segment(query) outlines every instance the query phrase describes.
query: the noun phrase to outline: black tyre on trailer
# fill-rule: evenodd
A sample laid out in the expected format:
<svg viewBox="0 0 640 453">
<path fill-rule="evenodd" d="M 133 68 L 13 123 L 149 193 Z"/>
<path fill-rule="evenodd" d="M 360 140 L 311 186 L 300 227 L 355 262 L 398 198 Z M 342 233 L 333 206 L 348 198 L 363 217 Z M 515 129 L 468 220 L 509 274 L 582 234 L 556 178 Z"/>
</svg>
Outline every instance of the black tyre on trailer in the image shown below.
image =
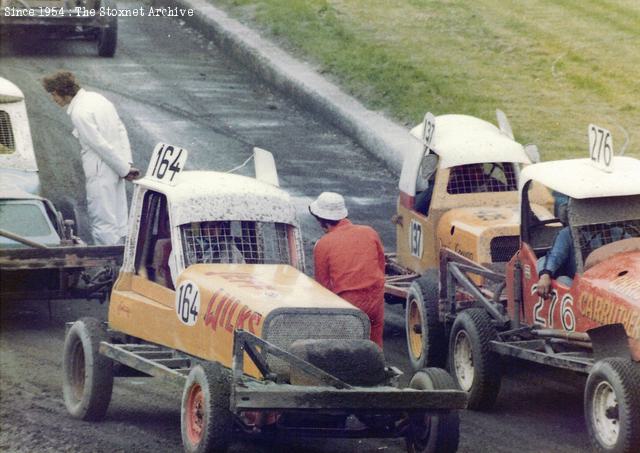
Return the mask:
<svg viewBox="0 0 640 453">
<path fill-rule="evenodd" d="M 114 57 L 117 45 L 118 25 L 117 16 L 108 15 L 106 26 L 101 26 L 97 31 L 97 43 L 98 55 L 102 57 Z M 100 7 L 105 8 L 114 9 L 118 8 L 114 0 L 101 0 Z"/>
<path fill-rule="evenodd" d="M 440 322 L 438 309 L 439 289 L 439 279 L 438 270 L 431 269 L 426 271 L 424 275 L 413 281 L 408 291 L 405 309 L 405 327 L 408 351 L 411 365 L 414 371 L 430 366 L 444 367 L 446 359 L 446 339 L 444 325 Z"/>
<path fill-rule="evenodd" d="M 640 393 L 638 389 L 640 382 L 640 364 L 629 359 L 619 358 L 609 358 L 598 361 L 590 371 L 584 391 L 584 408 L 586 424 L 591 441 L 596 451 L 611 453 L 628 453 L 640 451 Z"/>
<path fill-rule="evenodd" d="M 103 323 L 94 318 L 82 318 L 74 323 L 68 332 L 65 339 L 63 361 L 63 393 L 65 405 L 69 413 L 75 418 L 94 421 L 101 420 L 105 415 L 111 399 L 113 384 L 113 361 L 98 352 L 100 342 L 107 339 L 106 330 Z"/>
<path fill-rule="evenodd" d="M 231 375 L 229 370 L 216 363 L 202 363 L 194 366 L 189 373 L 183 392 L 181 410 L 181 431 L 184 450 L 190 453 L 221 452 L 226 451 L 232 440 L 233 416 L 230 409 Z"/>
<path fill-rule="evenodd" d="M 409 434 L 406 438 L 407 452 L 412 453 L 452 453 L 458 450 L 459 438 L 459 415 L 457 411 L 452 411 L 435 416 L 424 414 L 412 415 L 409 430 Z M 410 381 L 410 388 L 421 390 L 438 390 L 455 389 L 456 385 L 453 379 L 445 370 L 438 368 L 426 368 L 417 372 Z"/>
<path fill-rule="evenodd" d="M 62 220 L 69 220 L 73 221 L 74 225 L 75 234 L 78 235 L 78 218 L 76 202 L 72 198 L 68 196 L 64 196 L 56 202 L 55 206 L 60 212 L 62 216 Z"/>
<path fill-rule="evenodd" d="M 459 388 L 469 393 L 468 409 L 488 409 L 494 405 L 500 388 L 501 379 L 500 358 L 491 349 L 490 341 L 496 339 L 496 331 L 487 312 L 480 308 L 471 308 L 459 313 L 453 324 L 449 341 L 449 365 L 452 376 Z"/>
</svg>

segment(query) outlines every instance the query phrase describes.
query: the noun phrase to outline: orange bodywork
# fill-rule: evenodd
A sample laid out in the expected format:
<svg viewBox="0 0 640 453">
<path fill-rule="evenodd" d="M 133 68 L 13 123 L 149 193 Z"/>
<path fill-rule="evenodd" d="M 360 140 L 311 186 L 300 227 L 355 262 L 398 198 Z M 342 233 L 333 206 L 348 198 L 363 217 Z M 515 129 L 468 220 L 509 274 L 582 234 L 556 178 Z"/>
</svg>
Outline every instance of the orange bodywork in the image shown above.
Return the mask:
<svg viewBox="0 0 640 453">
<path fill-rule="evenodd" d="M 178 350 L 202 359 L 218 362 L 227 367 L 232 366 L 233 333 L 235 329 L 243 329 L 261 337 L 265 319 L 274 311 L 287 308 L 325 310 L 329 313 L 339 310 L 357 310 L 350 304 L 323 287 L 292 266 L 286 265 L 214 264 L 197 264 L 189 267 L 178 278 L 175 291 L 168 289 L 141 276 L 130 273 L 121 273 L 112 291 L 109 309 L 109 326 L 113 329 L 144 340 Z M 198 309 L 186 313 L 186 318 L 193 316 L 191 326 L 182 321 L 179 302 L 184 287 L 190 283 L 199 293 Z M 250 360 L 245 360 L 245 372 L 255 377 L 261 376 Z"/>
<path fill-rule="evenodd" d="M 436 176 L 432 200 L 427 216 L 414 210 L 414 198 L 401 191 L 398 199 L 397 208 L 396 248 L 398 263 L 416 273 L 423 274 L 426 270 L 439 267 L 440 248 L 448 248 L 478 263 L 491 263 L 490 245 L 492 238 L 506 236 L 517 237 L 520 232 L 518 195 L 517 191 L 452 194 L 447 193 L 447 186 L 450 176 L 451 168 L 440 168 Z M 540 218 L 553 218 L 549 210 L 553 207 L 553 199 L 547 190 L 543 187 L 535 185 L 531 197 L 538 205 L 534 209 Z M 419 230 L 420 241 L 416 241 L 416 225 Z M 501 261 L 507 262 L 510 256 Z"/>
</svg>

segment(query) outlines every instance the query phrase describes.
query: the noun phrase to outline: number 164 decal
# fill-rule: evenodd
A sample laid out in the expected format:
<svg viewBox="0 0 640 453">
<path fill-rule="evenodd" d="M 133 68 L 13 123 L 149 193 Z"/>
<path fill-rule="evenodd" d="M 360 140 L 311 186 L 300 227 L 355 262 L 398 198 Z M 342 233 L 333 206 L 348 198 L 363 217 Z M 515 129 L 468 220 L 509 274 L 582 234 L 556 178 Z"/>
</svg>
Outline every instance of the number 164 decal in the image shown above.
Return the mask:
<svg viewBox="0 0 640 453">
<path fill-rule="evenodd" d="M 184 168 L 188 154 L 187 150 L 176 146 L 159 143 L 155 148 L 151 157 L 146 176 L 153 178 L 159 181 L 173 186 L 177 181 L 176 177 Z"/>
<path fill-rule="evenodd" d="M 187 280 L 182 282 L 181 283 L 176 292 L 176 299 L 175 306 L 178 319 L 183 323 L 189 326 L 195 325 L 200 311 L 200 294 L 198 286 L 192 281 Z"/>
</svg>

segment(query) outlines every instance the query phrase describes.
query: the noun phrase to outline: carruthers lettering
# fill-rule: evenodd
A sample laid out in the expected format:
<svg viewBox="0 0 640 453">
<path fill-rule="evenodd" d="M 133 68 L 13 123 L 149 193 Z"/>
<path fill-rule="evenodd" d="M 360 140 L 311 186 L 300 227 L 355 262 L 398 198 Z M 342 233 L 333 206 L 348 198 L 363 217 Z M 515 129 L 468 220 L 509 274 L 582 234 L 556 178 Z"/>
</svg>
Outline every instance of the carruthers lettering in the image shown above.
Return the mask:
<svg viewBox="0 0 640 453">
<path fill-rule="evenodd" d="M 596 296 L 587 292 L 583 292 L 580 296 L 578 305 L 582 315 L 590 319 L 603 325 L 614 324 L 619 323 L 623 324 L 628 335 L 633 338 L 640 340 L 640 312 L 632 307 L 621 305 L 601 296 Z"/>
</svg>

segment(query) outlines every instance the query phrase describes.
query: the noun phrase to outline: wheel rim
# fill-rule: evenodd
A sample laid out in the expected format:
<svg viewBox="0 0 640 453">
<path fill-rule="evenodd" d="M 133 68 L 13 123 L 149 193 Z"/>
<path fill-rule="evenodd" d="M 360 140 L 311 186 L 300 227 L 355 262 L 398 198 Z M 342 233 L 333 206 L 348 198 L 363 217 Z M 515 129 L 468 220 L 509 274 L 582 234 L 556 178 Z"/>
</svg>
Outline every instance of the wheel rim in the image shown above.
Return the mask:
<svg viewBox="0 0 640 453">
<path fill-rule="evenodd" d="M 84 392 L 85 382 L 85 357 L 82 342 L 78 341 L 74 343 L 71 355 L 72 359 L 71 361 L 70 382 L 73 396 L 77 402 L 81 400 Z"/>
<path fill-rule="evenodd" d="M 454 355 L 453 359 L 454 364 L 455 376 L 462 390 L 466 391 L 470 391 L 473 383 L 475 373 L 473 361 L 472 348 L 468 336 L 463 329 L 456 334 L 454 346 Z"/>
<path fill-rule="evenodd" d="M 411 420 L 410 435 L 407 440 L 410 445 L 410 451 L 418 452 L 422 452 L 426 450 L 430 438 L 431 430 L 432 417 L 426 414 Z"/>
<path fill-rule="evenodd" d="M 608 382 L 602 381 L 597 385 L 593 395 L 592 406 L 592 415 L 593 426 L 596 434 L 601 443 L 608 447 L 612 447 L 616 445 L 619 435 L 620 423 L 619 425 L 618 404 L 614 389 Z"/>
<path fill-rule="evenodd" d="M 409 339 L 408 343 L 412 357 L 417 360 L 421 357 L 423 352 L 422 347 L 423 343 L 422 326 L 422 319 L 419 307 L 419 303 L 414 297 L 410 301 L 409 306 L 408 327 L 407 325 Z"/>
<path fill-rule="evenodd" d="M 187 401 L 186 414 L 187 434 L 191 443 L 195 445 L 199 444 L 203 436 L 205 419 L 204 406 L 204 394 L 200 385 L 195 384 L 190 388 Z"/>
</svg>

